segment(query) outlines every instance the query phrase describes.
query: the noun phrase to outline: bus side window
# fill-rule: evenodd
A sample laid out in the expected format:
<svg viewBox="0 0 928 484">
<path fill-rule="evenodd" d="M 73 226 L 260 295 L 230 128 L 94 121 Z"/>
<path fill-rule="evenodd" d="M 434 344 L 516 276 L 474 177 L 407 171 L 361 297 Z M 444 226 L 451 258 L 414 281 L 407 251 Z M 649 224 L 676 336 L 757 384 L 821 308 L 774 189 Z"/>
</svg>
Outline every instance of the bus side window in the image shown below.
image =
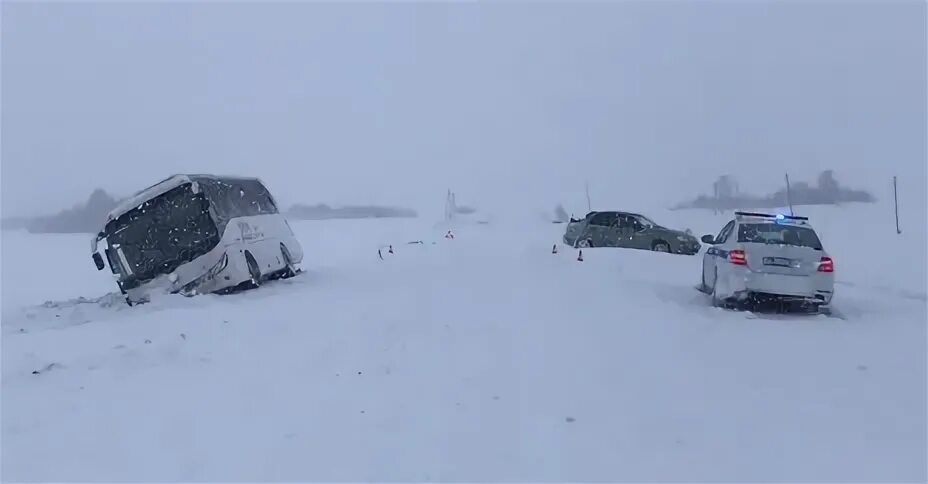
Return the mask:
<svg viewBox="0 0 928 484">
<path fill-rule="evenodd" d="M 239 202 L 241 206 L 241 209 L 245 215 L 252 216 L 261 214 L 261 210 L 255 195 L 252 183 L 246 181 L 241 183 L 239 186 L 240 194 Z"/>
<path fill-rule="evenodd" d="M 249 216 L 278 213 L 277 208 L 263 184 L 255 180 L 224 179 L 208 184 L 209 195 L 217 214 L 226 221 L 235 217 Z"/>
<path fill-rule="evenodd" d="M 198 181 L 202 192 L 209 199 L 209 208 L 210 212 L 213 217 L 219 231 L 222 232 L 229 218 L 228 204 L 222 191 L 222 183 L 211 179 L 203 179 Z"/>
<path fill-rule="evenodd" d="M 231 218 L 235 217 L 252 215 L 245 197 L 245 190 L 239 183 L 233 183 L 223 182 L 222 199 Z"/>
<path fill-rule="evenodd" d="M 251 215 L 270 214 L 278 213 L 276 207 L 270 197 L 266 188 L 263 184 L 256 180 L 248 180 L 243 183 L 245 190 L 244 200 L 247 201 L 249 211 Z"/>
</svg>

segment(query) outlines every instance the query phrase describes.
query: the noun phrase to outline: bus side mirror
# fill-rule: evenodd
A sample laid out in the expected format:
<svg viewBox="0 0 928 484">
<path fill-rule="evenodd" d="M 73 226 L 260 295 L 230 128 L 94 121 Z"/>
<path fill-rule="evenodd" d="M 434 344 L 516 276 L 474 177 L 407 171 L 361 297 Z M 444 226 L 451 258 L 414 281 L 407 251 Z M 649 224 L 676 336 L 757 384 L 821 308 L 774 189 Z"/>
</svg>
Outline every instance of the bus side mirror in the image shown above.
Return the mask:
<svg viewBox="0 0 928 484">
<path fill-rule="evenodd" d="M 103 270 L 105 267 L 104 261 L 102 257 L 99 252 L 95 252 L 92 256 L 97 270 Z"/>
</svg>

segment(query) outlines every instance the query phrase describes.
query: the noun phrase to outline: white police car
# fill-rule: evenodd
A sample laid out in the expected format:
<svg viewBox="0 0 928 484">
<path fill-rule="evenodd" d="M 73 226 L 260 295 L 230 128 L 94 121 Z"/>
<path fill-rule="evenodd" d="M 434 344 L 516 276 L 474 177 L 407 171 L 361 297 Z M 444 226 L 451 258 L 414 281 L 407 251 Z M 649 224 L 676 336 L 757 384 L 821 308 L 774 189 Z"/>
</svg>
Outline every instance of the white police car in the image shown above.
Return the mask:
<svg viewBox="0 0 928 484">
<path fill-rule="evenodd" d="M 834 262 L 825 250 L 817 234 L 806 217 L 748 212 L 735 212 L 735 218 L 727 223 L 717 236 L 706 235 L 701 238 L 702 242 L 710 245 L 704 256 L 703 263 L 701 290 L 710 295 L 715 306 L 731 307 L 748 302 L 776 301 L 795 306 L 826 311 L 834 294 Z"/>
</svg>

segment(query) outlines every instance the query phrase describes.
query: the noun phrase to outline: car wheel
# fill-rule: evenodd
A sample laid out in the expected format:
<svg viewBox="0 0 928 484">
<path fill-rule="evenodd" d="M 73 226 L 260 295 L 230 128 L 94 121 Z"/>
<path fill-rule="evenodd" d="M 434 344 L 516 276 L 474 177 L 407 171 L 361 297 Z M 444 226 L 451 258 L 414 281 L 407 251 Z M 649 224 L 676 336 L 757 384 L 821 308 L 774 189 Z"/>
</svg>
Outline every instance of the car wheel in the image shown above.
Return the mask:
<svg viewBox="0 0 928 484">
<path fill-rule="evenodd" d="M 661 252 L 670 253 L 671 251 L 669 244 L 663 241 L 657 241 L 652 244 L 652 250 L 657 252 Z"/>
<path fill-rule="evenodd" d="M 580 248 L 589 248 L 593 247 L 592 242 L 590 239 L 579 239 L 577 243 L 577 247 Z"/>
<path fill-rule="evenodd" d="M 245 256 L 246 262 L 250 276 L 249 285 L 254 288 L 258 287 L 260 285 L 261 277 L 260 269 L 258 264 L 254 258 L 251 253 L 246 251 Z"/>
</svg>

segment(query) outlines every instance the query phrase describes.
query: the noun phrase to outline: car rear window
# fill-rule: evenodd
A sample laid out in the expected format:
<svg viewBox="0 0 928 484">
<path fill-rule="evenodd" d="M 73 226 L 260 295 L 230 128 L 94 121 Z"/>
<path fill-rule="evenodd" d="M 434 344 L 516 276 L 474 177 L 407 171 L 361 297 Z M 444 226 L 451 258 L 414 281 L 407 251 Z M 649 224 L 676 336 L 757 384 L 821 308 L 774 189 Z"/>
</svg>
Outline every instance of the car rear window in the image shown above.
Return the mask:
<svg viewBox="0 0 928 484">
<path fill-rule="evenodd" d="M 822 250 L 822 245 L 814 230 L 807 227 L 803 227 L 792 225 L 784 225 L 772 223 L 759 223 L 757 224 L 741 224 L 738 233 L 738 241 L 742 243 L 760 243 L 777 244 L 809 247 L 818 250 Z"/>
</svg>

